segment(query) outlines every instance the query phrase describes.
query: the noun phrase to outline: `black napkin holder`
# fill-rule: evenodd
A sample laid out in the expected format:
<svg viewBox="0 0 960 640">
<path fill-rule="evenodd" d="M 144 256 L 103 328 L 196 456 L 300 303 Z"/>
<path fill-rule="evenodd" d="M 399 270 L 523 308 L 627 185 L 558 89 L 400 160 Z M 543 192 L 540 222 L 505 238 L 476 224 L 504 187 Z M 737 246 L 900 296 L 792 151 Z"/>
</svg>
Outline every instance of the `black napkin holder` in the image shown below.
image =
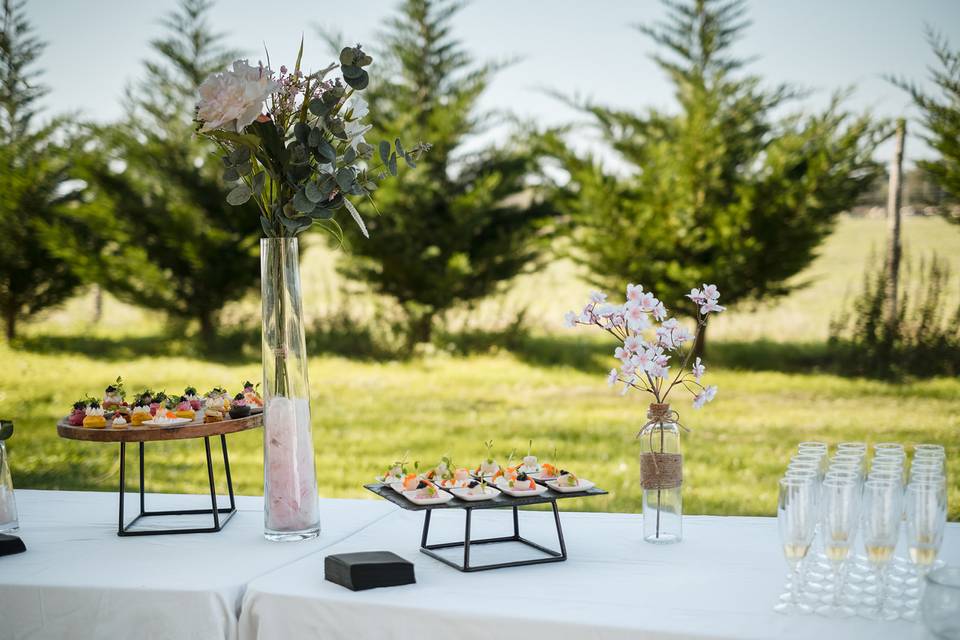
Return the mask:
<svg viewBox="0 0 960 640">
<path fill-rule="evenodd" d="M 27 551 L 25 545 L 19 537 L 5 534 L 0 534 L 0 556 L 11 555 Z"/>
<path fill-rule="evenodd" d="M 396 586 L 415 583 L 414 567 L 412 563 L 389 551 L 370 551 L 329 555 L 324 559 L 325 579 L 354 591 L 383 587 Z"/>
</svg>

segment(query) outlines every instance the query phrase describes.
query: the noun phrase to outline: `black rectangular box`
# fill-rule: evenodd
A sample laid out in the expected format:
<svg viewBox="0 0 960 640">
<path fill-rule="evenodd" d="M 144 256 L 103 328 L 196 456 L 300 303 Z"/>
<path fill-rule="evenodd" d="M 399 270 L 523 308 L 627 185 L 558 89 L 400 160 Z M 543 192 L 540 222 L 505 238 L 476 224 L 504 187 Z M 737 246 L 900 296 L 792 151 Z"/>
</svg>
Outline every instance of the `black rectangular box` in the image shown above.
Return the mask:
<svg viewBox="0 0 960 640">
<path fill-rule="evenodd" d="M 329 555 L 325 557 L 325 579 L 355 591 L 379 587 L 396 586 L 415 583 L 414 564 L 387 550 Z"/>
</svg>

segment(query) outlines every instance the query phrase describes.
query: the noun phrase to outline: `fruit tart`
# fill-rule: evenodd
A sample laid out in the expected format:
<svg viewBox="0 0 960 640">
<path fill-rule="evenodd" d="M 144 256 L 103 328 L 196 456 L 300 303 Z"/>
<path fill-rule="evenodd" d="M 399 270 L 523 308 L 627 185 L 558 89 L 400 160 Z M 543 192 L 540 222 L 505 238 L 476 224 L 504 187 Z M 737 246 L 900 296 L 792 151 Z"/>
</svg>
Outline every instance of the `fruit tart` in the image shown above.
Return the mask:
<svg viewBox="0 0 960 640">
<path fill-rule="evenodd" d="M 99 402 L 93 399 L 85 409 L 85 416 L 82 423 L 83 427 L 88 428 L 104 428 L 106 425 L 105 413 Z"/>
<path fill-rule="evenodd" d="M 203 402 L 197 394 L 196 388 L 192 387 L 186 387 L 184 391 L 183 399 L 189 403 L 193 411 L 196 412 L 200 411 L 204 404 Z"/>
</svg>

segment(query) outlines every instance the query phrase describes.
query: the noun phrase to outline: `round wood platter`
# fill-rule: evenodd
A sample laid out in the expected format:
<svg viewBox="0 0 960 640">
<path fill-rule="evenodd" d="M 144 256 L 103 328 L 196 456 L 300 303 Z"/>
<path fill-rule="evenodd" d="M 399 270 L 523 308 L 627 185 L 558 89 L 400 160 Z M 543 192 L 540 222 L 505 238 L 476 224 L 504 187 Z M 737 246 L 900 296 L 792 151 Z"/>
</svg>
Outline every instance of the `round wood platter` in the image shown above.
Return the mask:
<svg viewBox="0 0 960 640">
<path fill-rule="evenodd" d="M 68 424 L 65 417 L 57 425 L 57 432 L 59 436 L 69 439 L 99 442 L 137 442 L 177 440 L 216 436 L 248 430 L 262 426 L 263 422 L 263 412 L 243 418 L 224 420 L 212 423 L 193 422 L 177 426 L 162 427 L 156 426 L 129 426 L 125 428 L 87 428 Z"/>
</svg>

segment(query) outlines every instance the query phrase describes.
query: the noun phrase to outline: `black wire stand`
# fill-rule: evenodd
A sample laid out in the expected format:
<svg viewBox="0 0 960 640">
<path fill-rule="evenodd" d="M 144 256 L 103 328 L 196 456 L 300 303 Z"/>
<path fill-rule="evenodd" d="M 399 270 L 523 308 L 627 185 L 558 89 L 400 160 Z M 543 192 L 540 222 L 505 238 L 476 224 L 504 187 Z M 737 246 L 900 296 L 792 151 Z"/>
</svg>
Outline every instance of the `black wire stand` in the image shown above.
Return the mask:
<svg viewBox="0 0 960 640">
<path fill-rule="evenodd" d="M 425 511 L 420 547 L 421 552 L 461 572 L 471 572 L 565 561 L 568 557 L 562 529 L 557 501 L 561 499 L 605 495 L 606 491 L 596 488 L 574 493 L 561 493 L 548 488 L 544 495 L 515 498 L 501 492 L 492 499 L 481 501 L 466 501 L 455 497 L 446 503 L 434 505 L 417 505 L 411 502 L 385 484 L 363 485 L 372 492 L 405 509 L 413 511 Z M 525 538 L 520 534 L 519 517 L 519 507 L 547 503 L 551 504 L 559 550 L 549 548 Z M 471 526 L 473 510 L 510 508 L 512 512 L 513 535 L 490 538 L 472 539 Z M 462 541 L 430 544 L 428 540 L 432 512 L 437 509 L 461 509 L 465 511 L 464 537 Z M 471 563 L 471 547 L 479 544 L 519 543 L 540 552 L 542 556 L 528 559 L 482 564 Z M 439 554 L 439 549 L 463 548 L 463 561 L 459 562 Z"/>
</svg>

